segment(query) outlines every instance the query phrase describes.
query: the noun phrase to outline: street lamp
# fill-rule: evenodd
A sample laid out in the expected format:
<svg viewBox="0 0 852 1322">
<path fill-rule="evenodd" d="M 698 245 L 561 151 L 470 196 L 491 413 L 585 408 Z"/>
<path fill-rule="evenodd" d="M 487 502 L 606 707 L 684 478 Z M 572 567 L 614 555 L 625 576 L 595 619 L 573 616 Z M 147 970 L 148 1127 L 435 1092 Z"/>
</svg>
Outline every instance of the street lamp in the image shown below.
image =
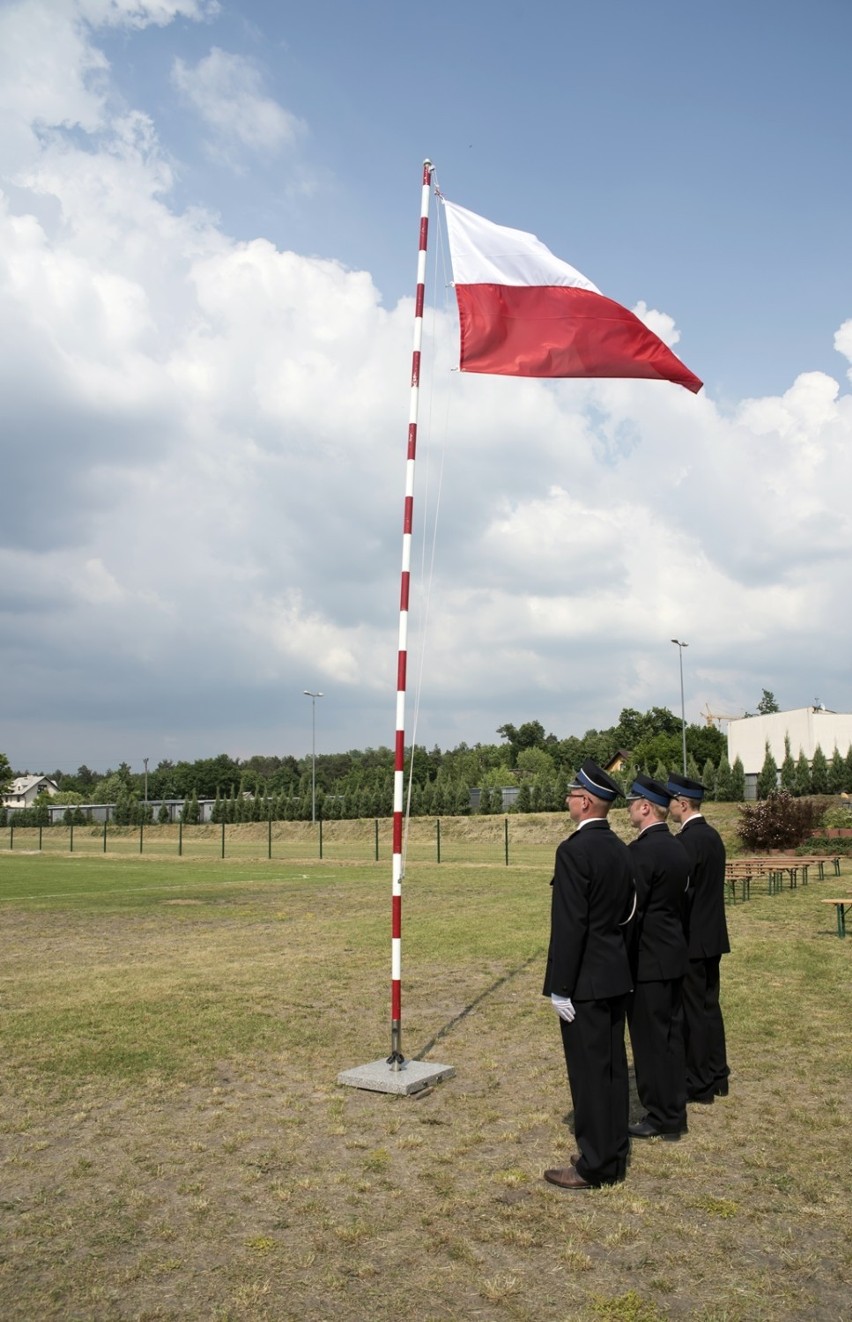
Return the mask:
<svg viewBox="0 0 852 1322">
<path fill-rule="evenodd" d="M 687 770 L 686 731 L 684 695 L 683 666 L 683 650 L 689 644 L 674 638 L 670 641 L 679 648 L 680 675 L 681 703 L 682 717 L 682 746 L 683 772 L 686 776 Z"/>
<path fill-rule="evenodd" d="M 304 690 L 304 695 L 310 697 L 312 702 L 312 822 L 316 822 L 316 780 L 315 723 L 316 699 L 324 696 L 322 692 L 315 692 Z"/>
</svg>

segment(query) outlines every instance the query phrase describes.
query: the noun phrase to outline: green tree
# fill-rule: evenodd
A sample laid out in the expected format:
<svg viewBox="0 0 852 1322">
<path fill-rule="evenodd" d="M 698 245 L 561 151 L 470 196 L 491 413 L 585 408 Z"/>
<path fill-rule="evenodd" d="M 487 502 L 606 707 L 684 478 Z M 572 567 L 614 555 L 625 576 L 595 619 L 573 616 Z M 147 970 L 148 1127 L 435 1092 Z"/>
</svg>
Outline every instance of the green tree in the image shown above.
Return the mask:
<svg viewBox="0 0 852 1322">
<path fill-rule="evenodd" d="M 764 688 L 762 691 L 762 696 L 760 701 L 757 706 L 757 712 L 760 714 L 768 714 L 780 712 L 779 706 L 772 692 Z"/>
<path fill-rule="evenodd" d="M 534 747 L 521 749 L 517 756 L 516 766 L 518 771 L 533 778 L 538 777 L 553 777 L 555 773 L 554 761 L 550 754 L 542 748 Z"/>
<path fill-rule="evenodd" d="M 822 795 L 829 793 L 829 776 L 827 760 L 819 744 L 815 748 L 811 764 L 811 794 Z"/>
<path fill-rule="evenodd" d="M 829 792 L 833 794 L 840 794 L 845 789 L 846 773 L 845 760 L 836 745 L 829 766 Z"/>
<path fill-rule="evenodd" d="M 764 799 L 778 790 L 778 770 L 776 761 L 771 751 L 768 739 L 765 744 L 765 756 L 762 768 L 757 780 L 757 795 L 759 799 Z"/>
<path fill-rule="evenodd" d="M 4 753 L 0 753 L 0 794 L 5 794 L 9 788 L 13 778 L 12 769 L 7 757 Z"/>
<path fill-rule="evenodd" d="M 556 742 L 554 736 L 546 736 L 543 725 L 537 721 L 524 722 L 519 728 L 507 723 L 497 729 L 497 733 L 509 743 L 510 759 L 510 766 L 516 766 L 518 754 L 525 749 L 540 748 L 544 747 L 547 742 Z"/>
<path fill-rule="evenodd" d="M 523 783 L 520 788 L 513 809 L 517 813 L 529 813 L 531 810 L 531 791 L 528 783 Z"/>
<path fill-rule="evenodd" d="M 116 825 L 125 826 L 132 824 L 134 818 L 135 800 L 128 789 L 124 789 L 116 796 L 113 819 Z"/>
<path fill-rule="evenodd" d="M 79 805 L 86 802 L 85 797 L 78 792 L 71 790 L 61 790 L 53 795 L 43 792 L 37 796 L 36 803 L 44 802 L 49 805 Z"/>
<path fill-rule="evenodd" d="M 105 804 L 116 805 L 121 797 L 131 798 L 131 789 L 128 779 L 117 772 L 110 772 L 96 784 L 94 801 Z"/>
<path fill-rule="evenodd" d="M 722 802 L 729 802 L 734 800 L 731 765 L 726 754 L 723 755 L 719 762 L 716 775 L 716 800 Z"/>
<path fill-rule="evenodd" d="M 50 814 L 48 805 L 43 796 L 39 796 L 33 805 L 31 810 L 32 814 L 32 824 L 39 826 L 47 826 L 50 822 Z"/>
<path fill-rule="evenodd" d="M 793 794 L 796 794 L 796 765 L 791 753 L 791 746 L 789 734 L 785 732 L 784 743 L 785 753 L 781 769 L 781 788 Z"/>
<path fill-rule="evenodd" d="M 811 790 L 811 774 L 809 764 L 801 746 L 796 763 L 793 791 L 795 796 L 800 797 L 810 794 Z"/>
<path fill-rule="evenodd" d="M 193 792 L 190 798 L 185 800 L 180 816 L 181 821 L 185 824 L 198 824 L 200 815 L 197 795 Z"/>
<path fill-rule="evenodd" d="M 741 759 L 738 754 L 733 764 L 731 777 L 732 797 L 731 801 L 737 802 L 741 802 L 745 800 L 745 776 L 743 764 Z"/>
</svg>

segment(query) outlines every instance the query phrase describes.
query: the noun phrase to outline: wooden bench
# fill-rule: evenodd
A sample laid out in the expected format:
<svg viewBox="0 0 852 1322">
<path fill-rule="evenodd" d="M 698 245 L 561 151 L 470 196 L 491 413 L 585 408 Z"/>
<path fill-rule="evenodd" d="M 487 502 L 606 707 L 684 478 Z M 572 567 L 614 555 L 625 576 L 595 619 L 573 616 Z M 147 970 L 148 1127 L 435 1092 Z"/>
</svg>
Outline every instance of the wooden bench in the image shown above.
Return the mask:
<svg viewBox="0 0 852 1322">
<path fill-rule="evenodd" d="M 833 864 L 835 876 L 840 876 L 840 856 L 812 855 L 762 855 L 729 860 L 726 865 L 726 874 L 729 879 L 746 875 L 767 878 L 768 893 L 773 893 L 783 888 L 783 879 L 786 874 L 791 889 L 797 887 L 800 878 L 803 885 L 808 884 L 810 870 L 816 868 L 820 880 L 825 879 L 825 863 Z"/>
<path fill-rule="evenodd" d="M 776 893 L 782 888 L 784 872 L 788 870 L 786 865 L 781 865 L 778 860 L 762 856 L 758 858 L 738 859 L 726 863 L 726 880 L 735 899 L 737 879 L 742 883 L 743 898 L 750 897 L 751 881 L 757 879 L 765 879 L 768 894 Z"/>
<path fill-rule="evenodd" d="M 837 934 L 839 938 L 844 938 L 846 934 L 846 914 L 848 910 L 852 910 L 852 899 L 848 898 L 841 899 L 823 899 L 821 903 L 834 905 L 836 910 L 837 926 Z"/>
<path fill-rule="evenodd" d="M 726 896 L 729 891 L 732 903 L 737 902 L 737 887 L 738 881 L 741 889 L 741 897 L 743 901 L 750 899 L 751 883 L 752 878 L 755 873 L 755 869 L 749 861 L 733 861 L 726 864 L 726 874 L 725 878 Z"/>
<path fill-rule="evenodd" d="M 823 880 L 825 876 L 825 864 L 832 864 L 835 876 L 840 876 L 840 867 L 841 855 L 813 855 L 811 856 L 802 856 L 805 862 L 818 868 L 819 879 Z"/>
</svg>

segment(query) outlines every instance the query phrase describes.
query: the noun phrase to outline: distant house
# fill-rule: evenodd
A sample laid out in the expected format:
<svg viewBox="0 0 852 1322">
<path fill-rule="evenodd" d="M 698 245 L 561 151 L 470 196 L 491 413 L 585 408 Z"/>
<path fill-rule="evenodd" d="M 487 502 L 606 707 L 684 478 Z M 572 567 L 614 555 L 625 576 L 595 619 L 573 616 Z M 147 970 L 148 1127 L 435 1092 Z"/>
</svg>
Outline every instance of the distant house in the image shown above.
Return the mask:
<svg viewBox="0 0 852 1322">
<path fill-rule="evenodd" d="M 9 790 L 2 798 L 2 805 L 8 809 L 26 808 L 31 806 L 40 794 L 46 793 L 52 796 L 58 792 L 58 785 L 47 776 L 29 775 L 16 778 L 12 783 Z"/>
<path fill-rule="evenodd" d="M 630 761 L 631 755 L 630 750 L 619 749 L 604 765 L 603 770 L 611 774 L 617 774 L 621 772 Z"/>
</svg>

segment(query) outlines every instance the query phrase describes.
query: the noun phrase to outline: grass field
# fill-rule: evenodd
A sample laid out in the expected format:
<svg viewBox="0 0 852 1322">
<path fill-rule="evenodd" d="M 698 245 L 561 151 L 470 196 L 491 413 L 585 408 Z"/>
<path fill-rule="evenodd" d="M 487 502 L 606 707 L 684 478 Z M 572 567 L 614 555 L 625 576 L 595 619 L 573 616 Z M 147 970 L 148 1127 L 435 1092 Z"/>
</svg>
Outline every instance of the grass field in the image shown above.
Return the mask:
<svg viewBox="0 0 852 1322">
<path fill-rule="evenodd" d="M 410 862 L 404 889 L 404 1048 L 407 1055 L 450 1063 L 457 1077 L 425 1095 L 406 1099 L 339 1088 L 336 1073 L 388 1053 L 390 880 L 389 863 L 57 855 L 5 853 L 0 858 L 0 1159 L 0 1316 L 4 1319 L 336 1319 L 554 1319 L 852 1319 L 852 1183 L 849 1176 L 852 941 L 839 941 L 826 896 L 852 894 L 849 861 L 842 876 L 730 907 L 733 953 L 723 962 L 723 995 L 733 1075 L 731 1097 L 690 1111 L 690 1133 L 680 1144 L 637 1144 L 627 1182 L 620 1187 L 572 1196 L 543 1183 L 540 1172 L 572 1151 L 567 1084 L 555 1016 L 540 994 L 548 920 L 551 841 L 530 843 L 530 864 Z"/>
<path fill-rule="evenodd" d="M 0 857 L 7 852 L 86 856 L 153 857 L 189 859 L 268 860 L 291 863 L 324 861 L 359 864 L 391 859 L 393 826 L 390 818 L 340 821 L 186 825 L 147 825 L 143 828 L 91 825 L 72 827 L 58 825 L 47 828 L 8 826 L 0 829 Z M 546 868 L 552 860 L 554 846 L 566 829 L 565 813 L 553 813 L 412 819 L 408 827 L 406 852 L 409 863 L 506 863 Z M 730 854 L 741 848 L 735 832 L 740 810 L 738 804 L 712 804 L 706 813 L 725 839 Z M 633 835 L 626 808 L 611 813 L 612 826 L 627 840 Z"/>
</svg>

